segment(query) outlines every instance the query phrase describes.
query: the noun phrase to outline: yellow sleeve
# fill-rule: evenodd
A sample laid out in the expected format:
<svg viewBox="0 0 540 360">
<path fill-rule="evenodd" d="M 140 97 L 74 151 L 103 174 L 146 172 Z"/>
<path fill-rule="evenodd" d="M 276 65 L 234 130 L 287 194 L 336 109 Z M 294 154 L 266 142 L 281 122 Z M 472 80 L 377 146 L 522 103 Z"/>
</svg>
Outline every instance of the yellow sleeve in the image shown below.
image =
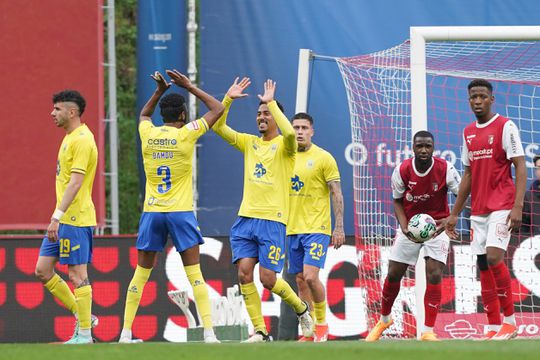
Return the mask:
<svg viewBox="0 0 540 360">
<path fill-rule="evenodd" d="M 297 144 L 295 131 L 287 118 L 280 109 L 277 104 L 275 100 L 268 103 L 268 107 L 282 134 L 284 138 L 284 143 L 286 151 L 290 154 L 296 153 L 297 149 Z"/>
<path fill-rule="evenodd" d="M 325 160 L 324 164 L 324 170 L 323 168 L 324 176 L 325 180 L 327 183 L 333 181 L 340 181 L 340 175 L 338 167 L 336 162 L 333 156 L 328 153 Z"/>
<path fill-rule="evenodd" d="M 86 172 L 94 146 L 90 138 L 82 137 L 73 144 L 73 162 L 71 167 L 70 172 L 74 172 L 82 174 L 86 174 Z"/>
<path fill-rule="evenodd" d="M 230 107 L 233 101 L 234 100 L 225 95 L 222 104 L 226 107 L 223 114 L 214 125 L 212 128 L 216 134 L 223 138 L 226 142 L 238 149 L 239 151 L 244 152 L 245 137 L 240 135 L 244 134 L 239 133 L 227 125 L 226 122 Z"/>
<path fill-rule="evenodd" d="M 139 123 L 139 135 L 141 139 L 142 140 L 147 138 L 150 130 L 153 126 L 152 122 L 150 121 L 145 120 L 140 122 Z"/>
<path fill-rule="evenodd" d="M 208 124 L 204 118 L 200 118 L 185 125 L 180 131 L 185 133 L 187 139 L 194 143 L 203 135 L 208 131 Z"/>
</svg>

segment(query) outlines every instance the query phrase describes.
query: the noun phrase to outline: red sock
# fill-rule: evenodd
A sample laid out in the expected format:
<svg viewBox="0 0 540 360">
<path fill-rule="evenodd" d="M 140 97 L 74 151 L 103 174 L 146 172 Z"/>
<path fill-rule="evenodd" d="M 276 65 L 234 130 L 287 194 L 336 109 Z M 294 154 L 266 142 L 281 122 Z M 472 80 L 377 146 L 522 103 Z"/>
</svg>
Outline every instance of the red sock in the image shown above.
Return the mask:
<svg viewBox="0 0 540 360">
<path fill-rule="evenodd" d="M 484 306 L 484 310 L 487 316 L 488 320 L 488 324 L 493 325 L 501 325 L 500 308 L 500 304 L 498 299 L 496 286 L 494 277 L 490 269 L 484 271 L 480 271 L 481 292 L 482 300 Z"/>
<path fill-rule="evenodd" d="M 498 265 L 489 266 L 495 280 L 496 285 L 496 289 L 501 308 L 502 307 L 504 316 L 510 316 L 514 314 L 514 307 L 510 273 L 505 263 L 502 261 L 497 264 Z"/>
<path fill-rule="evenodd" d="M 424 298 L 425 316 L 425 325 L 428 327 L 434 327 L 435 322 L 439 311 L 441 299 L 442 284 L 429 284 L 428 282 L 426 289 Z"/>
<path fill-rule="evenodd" d="M 392 283 L 385 279 L 382 295 L 382 303 L 381 314 L 385 316 L 389 315 L 391 313 L 392 307 L 396 297 L 399 293 L 400 287 L 400 281 Z"/>
</svg>

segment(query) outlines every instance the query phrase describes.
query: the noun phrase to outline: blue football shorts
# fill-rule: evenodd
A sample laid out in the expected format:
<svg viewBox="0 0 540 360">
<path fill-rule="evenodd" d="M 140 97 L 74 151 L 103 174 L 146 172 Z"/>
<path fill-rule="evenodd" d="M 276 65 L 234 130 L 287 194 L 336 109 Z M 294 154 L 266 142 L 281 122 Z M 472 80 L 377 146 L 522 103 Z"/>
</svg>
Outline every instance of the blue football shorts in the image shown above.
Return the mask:
<svg viewBox="0 0 540 360">
<path fill-rule="evenodd" d="M 180 253 L 196 245 L 204 244 L 198 223 L 192 211 L 180 211 L 178 212 L 143 212 L 139 225 L 139 231 L 136 244 L 137 250 L 162 252 L 167 242 L 169 234 L 176 249 Z"/>
<path fill-rule="evenodd" d="M 91 263 L 92 258 L 93 236 L 93 226 L 80 227 L 61 223 L 59 226 L 58 235 L 58 241 L 51 243 L 47 237 L 44 238 L 40 249 L 40 256 L 47 256 L 59 258 L 59 264 L 78 265 Z"/>
<path fill-rule="evenodd" d="M 286 233 L 286 228 L 284 224 L 276 221 L 244 217 L 238 217 L 231 229 L 230 239 L 233 258 L 233 264 L 243 258 L 257 258 L 261 266 L 278 273 L 282 271 L 284 263 L 285 254 L 285 250 L 284 246 Z"/>
<path fill-rule="evenodd" d="M 328 247 L 330 243 L 330 236 L 326 234 L 316 233 L 305 234 L 291 235 L 287 236 L 288 266 L 288 273 L 295 274 L 303 272 L 303 264 L 310 265 L 323 269 L 325 263 Z"/>
</svg>

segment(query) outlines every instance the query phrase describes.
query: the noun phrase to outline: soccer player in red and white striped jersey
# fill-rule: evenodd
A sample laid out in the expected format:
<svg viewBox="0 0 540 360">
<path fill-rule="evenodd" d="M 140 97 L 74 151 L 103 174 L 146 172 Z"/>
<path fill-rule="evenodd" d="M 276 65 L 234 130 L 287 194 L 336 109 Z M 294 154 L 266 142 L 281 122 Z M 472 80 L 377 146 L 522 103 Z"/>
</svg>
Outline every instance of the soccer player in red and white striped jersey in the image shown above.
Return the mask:
<svg viewBox="0 0 540 360">
<path fill-rule="evenodd" d="M 392 325 L 391 311 L 395 300 L 399 293 L 401 280 L 410 265 L 414 266 L 417 262 L 420 250 L 423 246 L 426 260 L 427 285 L 424 299 L 425 319 L 421 340 L 426 341 L 434 341 L 438 340 L 433 330 L 439 310 L 441 299 L 441 279 L 444 266 L 447 260 L 450 239 L 444 231 L 444 223 L 450 213 L 448 203 L 448 189 L 456 195 L 459 187 L 460 176 L 452 164 L 441 158 L 433 157 L 434 145 L 433 135 L 427 131 L 418 131 L 413 138 L 413 145 L 414 157 L 404 161 L 396 167 L 392 176 L 392 187 L 395 212 L 399 225 L 389 259 L 388 273 L 383 286 L 381 305 L 381 318 L 367 336 L 366 341 L 377 341 L 385 330 Z M 430 239 L 422 243 L 417 243 L 413 236 L 409 234 L 408 223 L 411 217 L 421 213 L 426 213 L 433 217 L 439 225 L 436 234 Z"/>
<path fill-rule="evenodd" d="M 468 84 L 469 104 L 476 117 L 476 121 L 470 124 L 464 129 L 463 138 L 462 161 L 465 169 L 456 202 L 446 225 L 446 229 L 451 238 L 458 238 L 455 228 L 458 215 L 461 211 L 469 194 L 471 195 L 471 246 L 473 253 L 477 255 L 477 264 L 480 271 L 481 293 L 484 309 L 487 315 L 489 325 L 486 339 L 503 340 L 515 337 L 517 332 L 512 294 L 510 273 L 503 260 L 512 232 L 520 229 L 524 196 L 526 188 L 526 170 L 524 154 L 517 126 L 510 120 L 493 112 L 491 108 L 494 101 L 492 84 L 483 79 L 475 79 Z M 512 178 L 511 167 L 512 163 L 515 168 L 515 185 Z M 504 315 L 501 327 L 500 308 Z"/>
</svg>

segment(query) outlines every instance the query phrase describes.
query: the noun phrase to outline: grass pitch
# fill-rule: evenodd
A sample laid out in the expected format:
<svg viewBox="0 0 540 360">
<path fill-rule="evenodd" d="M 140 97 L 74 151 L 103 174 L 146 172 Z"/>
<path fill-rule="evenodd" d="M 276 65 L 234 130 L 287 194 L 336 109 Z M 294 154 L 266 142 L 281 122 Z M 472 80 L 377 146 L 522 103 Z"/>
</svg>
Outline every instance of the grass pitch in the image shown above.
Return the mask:
<svg viewBox="0 0 540 360">
<path fill-rule="evenodd" d="M 146 360 L 200 360 L 204 359 L 221 360 L 236 360 L 240 359 L 259 360 L 314 360 L 319 359 L 330 360 L 353 359 L 376 360 L 389 359 L 393 360 L 412 359 L 446 360 L 455 359 L 463 360 L 530 359 L 538 359 L 540 352 L 540 340 L 518 340 L 497 342 L 457 341 L 445 341 L 437 343 L 425 343 L 414 341 L 381 341 L 377 343 L 366 343 L 362 341 L 332 341 L 322 344 L 286 342 L 279 342 L 259 344 L 246 344 L 232 343 L 207 345 L 200 343 L 148 343 L 127 345 L 123 344 L 103 343 L 92 345 L 28 344 L 0 344 L 0 359 L 21 359 L 44 360 L 48 359 L 103 360 L 113 359 Z"/>
</svg>

